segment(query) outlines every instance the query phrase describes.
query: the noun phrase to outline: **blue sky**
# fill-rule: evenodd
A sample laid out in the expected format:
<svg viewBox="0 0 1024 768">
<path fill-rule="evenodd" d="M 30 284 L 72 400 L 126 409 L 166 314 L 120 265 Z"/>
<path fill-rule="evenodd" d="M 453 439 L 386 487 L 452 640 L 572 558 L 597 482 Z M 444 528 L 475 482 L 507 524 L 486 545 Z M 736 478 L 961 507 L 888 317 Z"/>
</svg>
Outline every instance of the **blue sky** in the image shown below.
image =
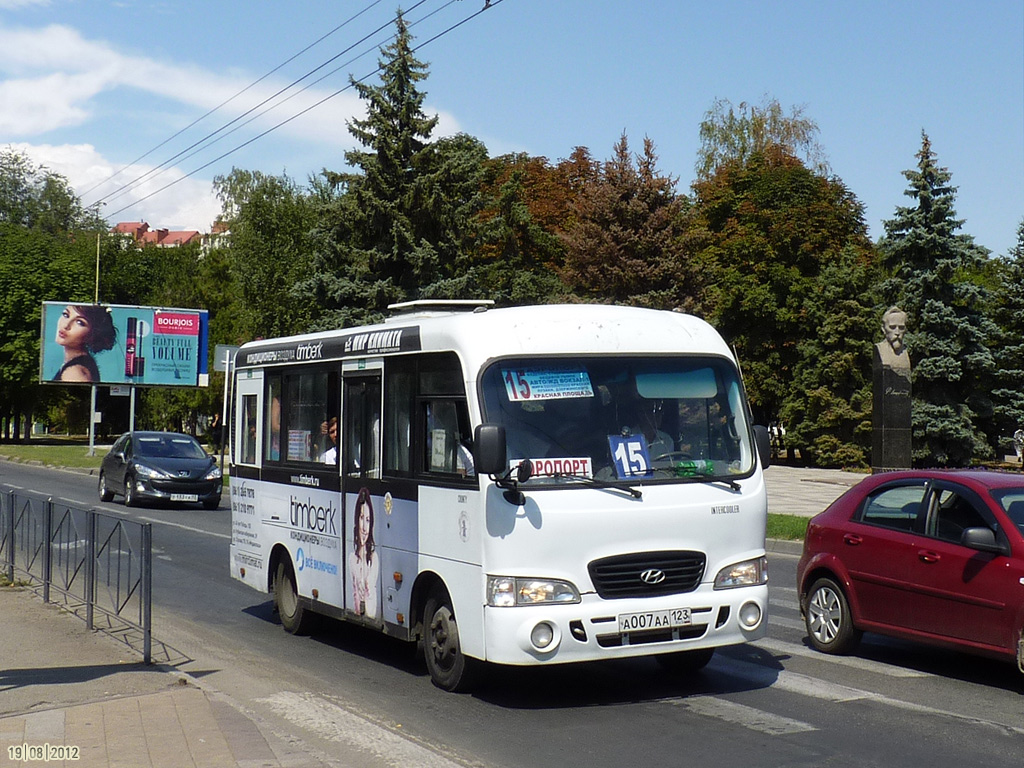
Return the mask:
<svg viewBox="0 0 1024 768">
<path fill-rule="evenodd" d="M 871 237 L 878 238 L 897 207 L 909 203 L 903 171 L 914 167 L 924 129 L 941 164 L 952 172 L 962 230 L 998 256 L 1008 253 L 1024 215 L 1024 4 L 1021 0 L 810 2 L 543 0 L 492 0 L 492 7 L 419 50 L 418 57 L 430 64 L 426 108 L 442 117 L 435 136 L 463 131 L 483 140 L 492 155 L 520 151 L 557 161 L 583 145 L 598 159 L 607 159 L 623 131 L 638 151 L 646 135 L 655 142 L 660 171 L 677 179 L 680 192 L 688 192 L 699 143 L 698 125 L 716 99 L 758 103 L 768 96 L 818 122 L 820 142 L 833 171 L 864 204 Z M 12 146 L 67 177 L 86 204 L 170 160 L 162 170 L 104 205 L 109 222 L 141 220 L 155 227 L 208 229 L 219 210 L 210 181 L 236 167 L 288 175 L 300 182 L 323 168 L 340 170 L 352 141 L 344 122 L 363 110 L 351 88 L 220 160 L 215 159 L 346 86 L 349 74 L 360 77 L 376 69 L 377 49 L 391 35 L 395 0 L 272 2 L 105 0 L 0 0 L 0 146 Z M 335 55 L 318 76 L 340 68 L 307 91 L 187 159 L 173 156 Z M 484 7 L 480 0 L 404 0 L 418 46 Z M 361 11 L 361 15 L 198 124 L 193 122 Z M 181 130 L 187 129 L 111 182 L 109 176 Z M 386 29 L 339 56 L 347 48 L 383 24 Z"/>
</svg>

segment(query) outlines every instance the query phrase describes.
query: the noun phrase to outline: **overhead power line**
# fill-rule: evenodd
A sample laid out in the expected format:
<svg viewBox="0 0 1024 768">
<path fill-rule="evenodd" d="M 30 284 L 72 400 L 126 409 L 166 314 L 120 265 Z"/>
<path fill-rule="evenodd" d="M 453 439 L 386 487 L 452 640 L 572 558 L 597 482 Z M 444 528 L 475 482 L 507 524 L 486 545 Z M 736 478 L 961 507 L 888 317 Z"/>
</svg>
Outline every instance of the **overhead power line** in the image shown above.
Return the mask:
<svg viewBox="0 0 1024 768">
<path fill-rule="evenodd" d="M 115 216 L 195 175 L 201 171 L 239 151 L 318 107 L 353 87 L 355 83 L 360 83 L 380 72 L 382 64 L 359 79 L 353 79 L 350 83 L 244 142 L 152 192 L 125 206 L 107 215 Z M 503 0 L 485 0 L 483 7 L 443 30 L 412 49 L 413 54 L 438 40 L 477 17 L 484 12 L 500 4 Z M 421 0 L 413 8 L 427 1 Z"/>
<path fill-rule="evenodd" d="M 113 179 L 151 154 L 221 109 L 282 68 L 352 22 L 360 16 L 380 3 L 383 0 L 374 0 L 370 4 L 328 32 L 257 79 L 173 134 L 115 172 L 83 192 L 82 196 L 86 195 Z M 107 198 L 99 198 L 96 202 L 99 202 Z"/>
<path fill-rule="evenodd" d="M 160 166 L 143 175 L 136 181 L 140 181 L 151 174 L 155 177 L 163 174 L 167 170 L 165 166 L 174 160 L 187 160 L 204 151 L 270 112 L 278 108 L 368 54 L 379 48 L 378 44 L 374 45 L 350 59 L 336 68 L 331 70 L 315 80 L 308 83 L 300 89 L 291 93 L 286 97 L 255 114 L 251 114 L 257 109 L 288 90 L 288 88 L 282 89 L 275 94 L 233 120 L 204 139 L 183 150 Z M 408 25 L 413 27 L 460 0 L 448 0 L 447 4 Z M 123 187 L 121 191 L 116 191 L 106 198 L 108 201 L 122 196 L 131 190 Z M 358 42 L 364 41 L 381 29 L 390 25 L 391 21 L 371 33 Z M 224 129 L 250 114 L 248 118 L 225 132 Z M 138 185 L 133 181 L 130 186 L 133 188 Z"/>
<path fill-rule="evenodd" d="M 110 202 L 119 198 L 141 185 L 145 180 L 162 175 L 170 164 L 176 161 L 188 159 L 267 112 L 306 90 L 314 84 L 321 81 L 338 70 L 333 70 L 304 88 L 239 125 L 218 139 L 214 138 L 236 123 L 278 97 L 368 39 L 390 26 L 394 19 L 390 19 L 370 33 L 265 99 L 151 169 L 93 202 L 93 206 L 103 202 Z M 341 66 L 346 66 L 374 49 L 370 48 Z M 414 9 L 429 0 L 420 0 L 411 8 Z"/>
</svg>

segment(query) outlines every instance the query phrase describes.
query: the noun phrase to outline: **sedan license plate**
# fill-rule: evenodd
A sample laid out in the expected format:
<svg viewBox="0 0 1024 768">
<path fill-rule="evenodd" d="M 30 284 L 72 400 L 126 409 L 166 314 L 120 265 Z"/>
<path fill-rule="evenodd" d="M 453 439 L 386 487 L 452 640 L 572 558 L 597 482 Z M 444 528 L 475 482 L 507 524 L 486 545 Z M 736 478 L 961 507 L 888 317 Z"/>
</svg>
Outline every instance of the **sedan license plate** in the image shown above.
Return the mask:
<svg viewBox="0 0 1024 768">
<path fill-rule="evenodd" d="M 622 614 L 618 616 L 618 624 L 620 633 L 625 633 L 656 629 L 668 629 L 686 626 L 690 626 L 692 622 L 691 612 L 689 608 L 679 608 L 666 610 L 638 613 Z"/>
<path fill-rule="evenodd" d="M 198 501 L 198 494 L 189 494 L 175 493 L 171 495 L 171 501 L 180 502 L 194 502 Z"/>
</svg>

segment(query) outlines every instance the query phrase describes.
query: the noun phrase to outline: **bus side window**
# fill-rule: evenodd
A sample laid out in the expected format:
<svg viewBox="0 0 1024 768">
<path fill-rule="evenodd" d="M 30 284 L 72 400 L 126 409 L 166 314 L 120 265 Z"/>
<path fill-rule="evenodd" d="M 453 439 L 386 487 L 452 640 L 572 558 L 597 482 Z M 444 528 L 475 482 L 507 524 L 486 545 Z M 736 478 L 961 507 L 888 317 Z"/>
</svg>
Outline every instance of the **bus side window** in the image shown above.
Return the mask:
<svg viewBox="0 0 1024 768">
<path fill-rule="evenodd" d="M 342 454 L 344 458 L 344 474 L 355 477 L 379 477 L 381 415 L 380 396 L 380 379 L 371 377 L 345 380 L 344 420 L 345 424 Z"/>
<path fill-rule="evenodd" d="M 241 440 L 242 444 L 241 463 L 250 464 L 256 464 L 257 400 L 256 395 L 243 395 L 243 420 Z"/>
<path fill-rule="evenodd" d="M 269 377 L 267 401 L 266 405 L 267 411 L 265 422 L 264 459 L 275 462 L 281 459 L 281 394 L 282 384 L 280 376 Z"/>
<path fill-rule="evenodd" d="M 425 443 L 424 448 L 423 467 L 426 472 L 433 473 L 457 474 L 464 477 L 475 475 L 468 426 L 468 414 L 465 402 L 452 399 L 435 399 L 422 402 Z"/>
<path fill-rule="evenodd" d="M 415 383 L 415 370 L 399 368 L 399 364 L 393 364 L 388 368 L 385 391 L 385 438 L 384 443 L 385 469 L 389 475 L 406 476 L 410 475 L 410 447 L 412 416 L 413 390 Z"/>
</svg>

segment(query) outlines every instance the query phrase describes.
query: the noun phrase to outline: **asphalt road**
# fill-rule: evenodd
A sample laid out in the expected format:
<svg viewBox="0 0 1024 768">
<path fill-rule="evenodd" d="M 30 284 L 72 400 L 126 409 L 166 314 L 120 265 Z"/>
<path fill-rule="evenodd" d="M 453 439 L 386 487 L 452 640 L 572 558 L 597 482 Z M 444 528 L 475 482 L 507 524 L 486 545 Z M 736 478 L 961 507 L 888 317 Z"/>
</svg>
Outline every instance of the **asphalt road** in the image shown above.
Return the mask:
<svg viewBox="0 0 1024 768">
<path fill-rule="evenodd" d="M 796 555 L 774 550 L 770 556 L 770 636 L 755 644 L 719 652 L 705 671 L 688 678 L 668 677 L 654 661 L 640 660 L 544 669 L 497 670 L 475 695 L 447 695 L 434 687 L 408 645 L 334 622 L 326 622 L 318 633 L 302 639 L 286 635 L 275 621 L 268 598 L 228 578 L 229 511 L 192 509 L 126 509 L 118 502 L 100 505 L 95 496 L 95 478 L 0 462 L 0 481 L 50 494 L 74 503 L 154 523 L 154 634 L 183 655 L 179 668 L 225 693 L 274 729 L 332 764 L 348 766 L 476 766 L 499 767 L 587 765 L 608 768 L 632 764 L 783 766 L 1017 766 L 1024 743 L 1024 676 L 1005 664 L 868 636 L 856 656 L 836 659 L 806 647 L 794 587 Z"/>
</svg>

